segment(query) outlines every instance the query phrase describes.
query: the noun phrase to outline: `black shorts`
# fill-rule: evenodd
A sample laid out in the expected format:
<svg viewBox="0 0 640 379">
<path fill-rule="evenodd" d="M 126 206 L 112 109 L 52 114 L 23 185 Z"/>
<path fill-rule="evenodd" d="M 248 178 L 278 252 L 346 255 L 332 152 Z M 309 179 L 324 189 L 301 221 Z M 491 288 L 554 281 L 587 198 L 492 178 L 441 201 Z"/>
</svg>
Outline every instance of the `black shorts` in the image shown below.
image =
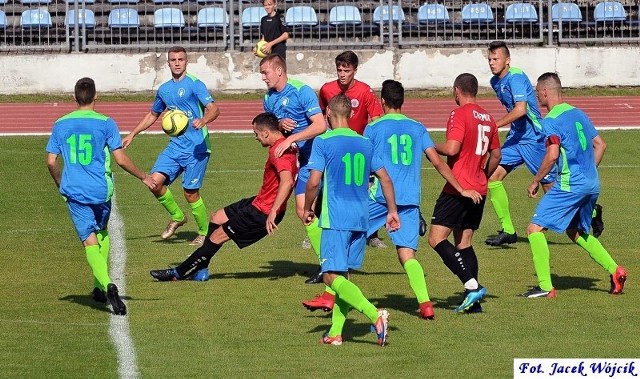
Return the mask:
<svg viewBox="0 0 640 379">
<path fill-rule="evenodd" d="M 458 195 L 454 195 L 442 192 L 436 202 L 430 224 L 444 226 L 453 229 L 467 229 L 478 230 L 481 221 L 486 197 L 482 199 L 479 204 L 474 204 L 472 199 Z"/>
<path fill-rule="evenodd" d="M 266 224 L 267 216 L 251 204 L 256 196 L 244 199 L 224 207 L 224 211 L 229 220 L 221 226 L 230 238 L 241 249 L 250 245 L 258 241 L 267 235 Z M 276 215 L 275 223 L 279 224 L 284 217 L 285 211 Z"/>
</svg>

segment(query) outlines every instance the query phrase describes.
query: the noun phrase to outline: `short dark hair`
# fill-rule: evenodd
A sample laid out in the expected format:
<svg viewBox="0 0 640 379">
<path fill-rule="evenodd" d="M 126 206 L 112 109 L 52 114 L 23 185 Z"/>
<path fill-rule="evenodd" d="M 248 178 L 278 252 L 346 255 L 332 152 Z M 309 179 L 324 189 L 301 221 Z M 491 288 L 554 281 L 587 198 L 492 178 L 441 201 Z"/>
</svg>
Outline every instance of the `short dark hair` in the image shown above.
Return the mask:
<svg viewBox="0 0 640 379">
<path fill-rule="evenodd" d="M 186 50 L 184 47 L 180 46 L 173 46 L 171 47 L 170 47 L 167 53 L 167 56 L 172 53 L 184 53 L 186 56 L 187 54 Z"/>
<path fill-rule="evenodd" d="M 476 77 L 472 74 L 468 73 L 463 73 L 456 78 L 454 82 L 454 86 L 460 89 L 464 94 L 473 96 L 477 96 L 478 90 L 478 81 Z"/>
<path fill-rule="evenodd" d="M 88 77 L 85 77 L 78 80 L 75 85 L 74 93 L 76 101 L 78 105 L 82 106 L 90 104 L 95 100 L 96 93 L 96 89 L 94 80 Z"/>
<path fill-rule="evenodd" d="M 352 110 L 351 101 L 343 92 L 331 98 L 328 104 L 328 108 L 334 113 L 339 116 L 346 117 L 344 118 L 349 118 Z"/>
<path fill-rule="evenodd" d="M 400 109 L 404 102 L 404 89 L 401 83 L 394 80 L 389 79 L 382 82 L 381 97 L 389 107 L 396 109 Z"/>
<path fill-rule="evenodd" d="M 284 59 L 280 56 L 277 54 L 273 54 L 268 55 L 261 60 L 260 62 L 260 66 L 261 66 L 266 63 L 270 63 L 274 68 L 280 67 L 286 74 L 286 63 Z"/>
<path fill-rule="evenodd" d="M 266 129 L 270 131 L 279 131 L 279 121 L 277 117 L 272 113 L 268 112 L 258 114 L 252 121 L 252 124 L 258 129 L 262 130 Z"/>
<path fill-rule="evenodd" d="M 488 51 L 493 53 L 494 52 L 500 49 L 504 51 L 506 57 L 510 57 L 510 52 L 505 42 L 503 41 L 494 41 L 489 44 Z"/>
<path fill-rule="evenodd" d="M 538 78 L 538 82 L 550 82 L 561 88 L 562 86 L 560 79 L 558 74 L 554 72 L 547 72 L 543 74 Z"/>
<path fill-rule="evenodd" d="M 336 67 L 347 66 L 352 66 L 354 69 L 358 67 L 358 63 L 359 63 L 358 57 L 353 51 L 349 50 L 345 51 L 337 56 L 335 60 Z"/>
</svg>

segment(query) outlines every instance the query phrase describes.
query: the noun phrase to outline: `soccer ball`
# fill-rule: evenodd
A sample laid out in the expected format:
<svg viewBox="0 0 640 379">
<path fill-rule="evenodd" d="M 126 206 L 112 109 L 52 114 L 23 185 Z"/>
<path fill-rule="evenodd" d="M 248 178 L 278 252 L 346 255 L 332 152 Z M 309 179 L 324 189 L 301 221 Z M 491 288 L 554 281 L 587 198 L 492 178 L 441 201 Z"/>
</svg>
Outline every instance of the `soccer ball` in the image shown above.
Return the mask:
<svg viewBox="0 0 640 379">
<path fill-rule="evenodd" d="M 170 110 L 165 113 L 162 119 L 162 128 L 164 132 L 168 135 L 172 137 L 176 137 L 182 135 L 187 129 L 188 124 L 189 120 L 187 116 L 183 111 L 175 109 L 176 110 Z"/>
<path fill-rule="evenodd" d="M 261 58 L 263 58 L 267 56 L 261 49 L 267 44 L 267 42 L 263 40 L 261 40 L 257 42 L 256 47 L 256 55 Z"/>
</svg>

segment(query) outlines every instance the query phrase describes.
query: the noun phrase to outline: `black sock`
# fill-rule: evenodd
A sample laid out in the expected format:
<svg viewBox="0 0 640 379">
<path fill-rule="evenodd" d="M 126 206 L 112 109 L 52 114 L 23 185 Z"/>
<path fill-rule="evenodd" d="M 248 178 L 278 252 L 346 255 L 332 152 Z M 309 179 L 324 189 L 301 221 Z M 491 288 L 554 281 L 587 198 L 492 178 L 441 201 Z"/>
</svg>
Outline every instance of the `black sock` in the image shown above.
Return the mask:
<svg viewBox="0 0 640 379">
<path fill-rule="evenodd" d="M 478 279 L 478 262 L 476 254 L 472 246 L 468 247 L 460 250 L 459 251 L 462 257 L 465 265 L 469 270 L 473 276 L 473 278 Z"/>
<path fill-rule="evenodd" d="M 180 277 L 185 277 L 189 271 L 195 268 L 201 269 L 208 267 L 211 258 L 215 255 L 222 245 L 214 244 L 209 238 L 205 238 L 203 245 L 194 251 L 185 261 L 175 268 Z"/>
<path fill-rule="evenodd" d="M 206 237 L 208 237 L 221 225 L 219 225 L 215 223 L 211 222 L 209 224 L 207 233 Z"/>
<path fill-rule="evenodd" d="M 457 276 L 463 284 L 474 277 L 473 276 L 469 268 L 465 267 L 465 262 L 462 256 L 451 243 L 447 240 L 444 240 L 437 245 L 436 245 L 434 249 L 439 255 L 445 264 L 453 274 Z"/>
</svg>

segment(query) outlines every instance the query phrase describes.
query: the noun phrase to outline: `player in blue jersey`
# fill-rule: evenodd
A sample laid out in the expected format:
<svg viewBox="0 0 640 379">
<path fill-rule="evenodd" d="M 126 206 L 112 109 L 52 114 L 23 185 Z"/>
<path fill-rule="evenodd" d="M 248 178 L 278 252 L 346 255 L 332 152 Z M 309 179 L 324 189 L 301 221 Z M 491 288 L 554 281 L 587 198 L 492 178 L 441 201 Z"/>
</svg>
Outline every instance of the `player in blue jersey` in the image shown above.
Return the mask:
<svg viewBox="0 0 640 379">
<path fill-rule="evenodd" d="M 169 144 L 159 155 L 151 171 L 157 186 L 152 192 L 157 199 L 171 216 L 171 220 L 161 234 L 161 238 L 166 240 L 175 234 L 176 229 L 187 222 L 187 218 L 176 202 L 172 193 L 168 186 L 182 174 L 182 184 L 185 198 L 190 206 L 192 214 L 198 226 L 198 235 L 189 245 L 202 245 L 208 229 L 209 216 L 199 192 L 203 182 L 211 151 L 207 124 L 213 122 L 220 114 L 219 109 L 203 82 L 187 72 L 187 53 L 183 47 L 175 46 L 168 50 L 168 65 L 171 71 L 172 79 L 164 83 L 158 88 L 155 100 L 150 111 L 122 142 L 126 149 L 137 134 L 149 128 L 158 118 L 162 112 L 168 109 L 179 109 L 189 116 L 189 125 L 185 133 L 176 137 L 170 137 Z"/>
<path fill-rule="evenodd" d="M 275 151 L 276 156 L 281 156 L 287 149 L 297 146 L 298 150 L 299 172 L 294 191 L 296 206 L 296 213 L 303 222 L 306 184 L 309 176 L 309 171 L 307 167 L 313 141 L 315 137 L 325 132 L 327 128 L 316 94 L 309 86 L 297 80 L 288 78 L 286 70 L 286 64 L 282 58 L 275 53 L 262 59 L 260 65 L 260 72 L 268 90 L 264 97 L 263 105 L 265 111 L 275 114 L 279 120 L 279 126 L 287 136 L 285 140 L 279 144 Z M 306 227 L 306 231 L 314 251 L 319 259 L 320 255 L 319 249 L 320 229 L 316 221 Z"/>
<path fill-rule="evenodd" d="M 533 257 L 534 266 L 539 284 L 520 296 L 531 298 L 540 297 L 554 298 L 556 293 L 551 280 L 549 259 L 550 255 L 544 232 L 549 229 L 559 233 L 565 232 L 570 239 L 585 250 L 593 260 L 610 273 L 610 294 L 621 294 L 627 277 L 625 269 L 617 264 L 595 236 L 589 234 L 593 210 L 600 192 L 600 183 L 597 168 L 602 158 L 606 148 L 605 142 L 598 134 L 591 121 L 583 111 L 563 102 L 561 81 L 556 73 L 545 73 L 538 78 L 536 89 L 537 97 L 541 105 L 546 107 L 549 112 L 543 121 L 543 129 L 546 148 L 546 153 L 538 171 L 528 189 L 529 197 L 536 197 L 540 181 L 552 169 L 557 168 L 558 177 L 552 188 L 542 197 L 535 210 L 527 231 Z"/>
<path fill-rule="evenodd" d="M 109 301 L 115 315 L 126 315 L 126 306 L 119 296 L 117 286 L 111 280 L 108 273 L 108 260 L 110 241 L 107 226 L 111 210 L 111 198 L 113 194 L 113 178 L 110 166 L 110 152 L 117 164 L 129 173 L 139 178 L 151 189 L 155 188 L 155 183 L 152 178 L 138 168 L 124 152 L 118 128 L 114 120 L 95 111 L 96 88 L 93 79 L 84 77 L 76 82 L 74 94 L 78 109 L 62 117 L 55 122 L 47 147 L 47 167 L 55 183 L 66 202 L 77 234 L 85 249 L 86 258 L 92 270 L 94 279 L 93 300 L 104 303 Z M 62 156 L 64 164 L 62 172 L 58 164 L 58 156 Z"/>
<path fill-rule="evenodd" d="M 373 146 L 369 140 L 349 128 L 348 119 L 351 113 L 351 102 L 345 94 L 338 94 L 328 102 L 327 117 L 333 129 L 319 136 L 314 140 L 312 152 L 308 164 L 310 175 L 307 183 L 304 207 L 304 221 L 307 225 L 316 220 L 313 204 L 322 180 L 324 187 L 322 193 L 322 210 L 319 215 L 319 225 L 321 229 L 320 254 L 324 283 L 332 288 L 336 295 L 332 318 L 332 327 L 322 338 L 323 344 L 342 345 L 342 331 L 348 312 L 352 307 L 364 314 L 369 318 L 378 337 L 378 343 L 383 347 L 387 337 L 387 322 L 389 314 L 385 309 L 378 309 L 366 299 L 358 287 L 349 280 L 349 270 L 361 268 L 365 248 L 367 231 L 369 227 L 368 206 L 368 196 L 369 174 L 373 172 L 379 179 L 389 210 L 386 220 L 388 231 L 393 232 L 399 228 L 400 224 L 394 198 L 393 185 L 378 156 L 373 154 Z"/>
<path fill-rule="evenodd" d="M 488 47 L 488 61 L 493 76 L 490 83 L 499 100 L 504 106 L 508 114 L 495 122 L 498 128 L 507 126 L 511 128 L 501 149 L 502 158 L 499 166 L 489 180 L 488 186 L 491 202 L 502 227 L 497 235 L 487 238 L 486 243 L 493 246 L 514 243 L 518 240 L 510 215 L 508 198 L 503 182 L 504 178 L 513 170 L 523 164 L 535 175 L 545 154 L 545 150 L 541 128 L 541 116 L 530 80 L 522 70 L 510 66 L 510 53 L 506 44 L 502 41 L 494 41 Z M 593 221 L 594 235 L 599 236 L 604 228 L 602 220 L 602 206 L 597 205 Z M 552 170 L 542 179 L 541 184 L 545 191 L 549 189 L 555 179 L 556 173 Z"/>
</svg>

